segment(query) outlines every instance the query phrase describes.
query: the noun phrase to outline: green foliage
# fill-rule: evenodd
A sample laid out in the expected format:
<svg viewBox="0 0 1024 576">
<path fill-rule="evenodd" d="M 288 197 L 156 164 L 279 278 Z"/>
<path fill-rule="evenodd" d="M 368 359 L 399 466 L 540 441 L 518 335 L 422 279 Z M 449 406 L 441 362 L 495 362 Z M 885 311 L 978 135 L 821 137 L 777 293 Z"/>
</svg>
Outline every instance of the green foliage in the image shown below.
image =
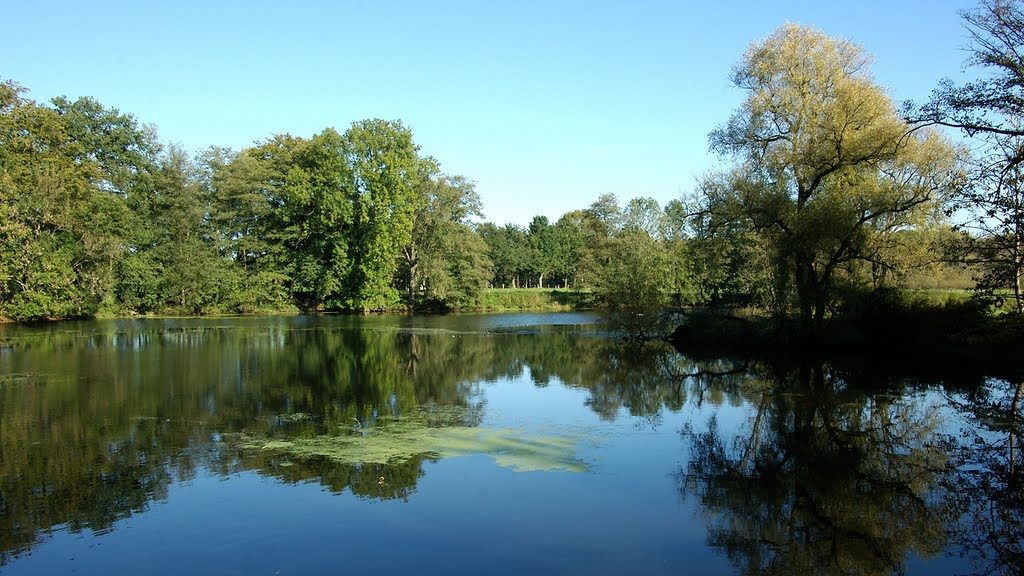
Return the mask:
<svg viewBox="0 0 1024 576">
<path fill-rule="evenodd" d="M 642 230 L 628 230 L 610 241 L 610 258 L 601 275 L 595 294 L 610 312 L 610 321 L 613 329 L 621 330 L 633 338 L 649 339 L 666 335 L 669 331 L 670 319 L 664 315 L 670 286 L 669 267 L 669 257 L 663 245 Z"/>
<path fill-rule="evenodd" d="M 411 241 L 415 215 L 420 206 L 421 198 L 415 191 L 418 172 L 418 147 L 413 143 L 411 131 L 399 122 L 370 120 L 356 123 L 344 135 L 349 148 L 354 184 L 352 203 L 351 261 L 352 266 L 347 285 L 348 294 L 343 304 L 350 309 L 378 310 L 394 306 L 400 301 L 393 279 L 397 271 L 400 251 Z"/>
<path fill-rule="evenodd" d="M 604 268 L 610 260 L 611 238 L 621 230 L 622 213 L 617 198 L 610 193 L 601 196 L 585 210 L 576 217 L 580 224 L 582 239 L 575 272 L 576 284 L 586 287 L 595 287 L 600 281 Z"/>
<path fill-rule="evenodd" d="M 195 167 L 182 150 L 171 148 L 163 159 L 156 175 L 150 217 L 155 232 L 152 245 L 148 249 L 159 272 L 158 289 L 160 311 L 170 311 L 181 314 L 195 314 L 222 310 L 233 285 L 229 263 L 220 256 L 207 220 L 207 207 L 202 190 L 194 176 Z"/>
<path fill-rule="evenodd" d="M 488 253 L 494 265 L 494 287 L 518 287 L 559 286 L 568 289 L 588 289 L 594 287 L 607 260 L 607 240 L 619 229 L 618 218 L 620 213 L 615 196 L 605 195 L 595 202 L 593 210 L 577 210 L 564 214 L 554 225 L 544 216 L 535 216 L 527 229 L 511 224 L 500 227 L 486 222 L 477 228 L 488 247 Z"/>
<path fill-rule="evenodd" d="M 92 315 L 112 297 L 117 261 L 122 251 L 124 227 L 131 223 L 123 195 L 129 179 L 119 171 L 117 177 L 105 178 L 104 168 L 120 166 L 116 148 L 104 153 L 108 139 L 89 131 L 115 126 L 126 134 L 134 134 L 133 120 L 89 103 L 89 108 L 103 119 L 94 119 L 77 111 L 84 105 L 67 105 L 68 110 L 54 110 L 22 97 L 24 90 L 8 80 L 0 91 L 0 211 L 0 316 L 17 319 Z"/>
<path fill-rule="evenodd" d="M 266 175 L 283 177 L 278 190 L 280 206 L 274 219 L 281 223 L 275 232 L 282 245 L 281 252 L 291 284 L 291 295 L 302 309 L 313 311 L 323 308 L 338 308 L 350 299 L 352 290 L 349 284 L 353 269 L 351 246 L 354 222 L 354 176 L 350 160 L 350 145 L 344 137 L 332 129 L 327 129 L 309 140 L 286 138 L 270 143 L 268 152 L 276 156 L 266 161 L 272 165 L 278 162 L 284 164 L 277 175 L 273 169 Z"/>
<path fill-rule="evenodd" d="M 278 198 L 275 188 L 274 180 L 283 180 L 283 176 L 276 177 L 274 162 L 260 158 L 257 149 L 250 149 L 241 153 L 215 148 L 202 154 L 200 158 L 202 183 L 210 200 L 210 222 L 220 256 L 233 262 L 233 271 L 239 285 L 230 294 L 230 308 L 245 313 L 261 310 L 272 310 L 287 307 L 290 301 L 286 286 L 289 280 L 286 270 L 283 248 L 280 241 L 283 228 L 275 207 Z M 275 149 L 268 144 L 261 148 L 265 154 L 272 155 Z"/>
<path fill-rule="evenodd" d="M 460 176 L 442 175 L 433 160 L 427 159 L 422 164 L 417 186 L 421 199 L 415 217 L 410 242 L 404 247 L 400 273 L 404 280 L 403 289 L 408 296 L 408 306 L 449 309 L 469 307 L 478 303 L 481 294 L 493 276 L 490 260 L 487 256 L 488 246 L 470 225 L 469 217 L 480 214 L 481 204 L 473 183 Z"/>
<path fill-rule="evenodd" d="M 554 276 L 562 280 L 563 287 L 576 287 L 579 283 L 578 273 L 581 254 L 584 249 L 585 235 L 583 218 L 580 210 L 564 214 L 555 224 L 552 234 L 557 249 L 552 259 Z"/>
<path fill-rule="evenodd" d="M 163 304 L 160 289 L 162 274 L 162 266 L 153 251 L 134 252 L 125 256 L 119 264 L 117 272 L 119 280 L 117 290 L 117 298 L 121 305 L 123 310 L 131 314 L 153 312 L 160 310 Z"/>
<path fill-rule="evenodd" d="M 890 99 L 868 74 L 869 59 L 857 45 L 829 38 L 813 28 L 786 25 L 762 42 L 752 44 L 733 73 L 733 82 L 748 95 L 743 105 L 726 124 L 711 133 L 712 150 L 733 156 L 738 162 L 730 173 L 714 177 L 701 189 L 700 212 L 710 213 L 714 227 L 732 227 L 741 234 L 752 233 L 771 266 L 773 298 L 778 313 L 786 313 L 790 299 L 795 301 L 805 334 L 821 331 L 839 279 L 850 279 L 857 262 L 868 261 L 885 268 L 891 265 L 882 246 L 897 238 L 895 231 L 923 224 L 936 205 L 962 182 L 951 145 L 932 131 L 914 131 L 897 116 Z"/>
<path fill-rule="evenodd" d="M 966 64 L 985 72 L 966 84 L 957 85 L 948 79 L 941 82 L 928 103 L 920 107 L 908 106 L 905 114 L 922 124 L 934 124 L 962 129 L 974 141 L 969 183 L 954 195 L 951 209 L 960 211 L 961 227 L 972 234 L 962 236 L 959 254 L 964 262 L 981 268 L 977 287 L 980 295 L 989 295 L 1002 289 L 1012 289 L 1015 313 L 1024 314 L 1024 176 L 1021 165 L 1024 160 L 1024 91 L 1024 8 L 1018 0 L 983 0 L 975 10 L 961 11 L 970 39 Z"/>
<path fill-rule="evenodd" d="M 773 283 L 765 271 L 771 268 L 763 260 L 764 246 L 755 233 L 747 230 L 739 220 L 716 210 L 706 210 L 699 206 L 688 208 L 681 206 L 676 208 L 677 218 L 692 237 L 680 247 L 685 253 L 683 268 L 689 273 L 690 301 L 695 304 L 715 307 L 725 305 L 741 305 L 755 303 L 775 309 Z M 703 182 L 700 192 L 708 206 L 719 206 L 724 204 L 729 193 L 720 180 L 710 177 Z"/>
<path fill-rule="evenodd" d="M 62 96 L 53 100 L 54 109 L 65 124 L 70 138 L 77 146 L 76 161 L 94 163 L 97 170 L 92 180 L 102 189 L 122 197 L 130 195 L 134 188 L 143 185 L 147 177 L 154 167 L 155 158 L 161 149 L 153 127 L 140 127 L 133 116 L 121 114 L 118 109 L 104 107 L 92 98 L 79 98 L 73 102 Z"/>
<path fill-rule="evenodd" d="M 467 225 L 456 226 L 450 235 L 445 236 L 433 261 L 428 264 L 423 275 L 424 296 L 427 303 L 436 302 L 445 308 L 466 308 L 477 304 L 492 275 L 490 262 L 486 255 L 486 243 Z"/>
<path fill-rule="evenodd" d="M 222 313 L 301 309 L 307 311 L 463 308 L 480 305 L 484 287 L 556 287 L 594 293 L 619 317 L 649 320 L 678 305 L 762 305 L 783 317 L 797 307 L 804 322 L 820 328 L 827 311 L 840 309 L 842 296 L 864 286 L 879 288 L 899 284 L 934 250 L 929 229 L 943 224 L 934 208 L 963 181 L 949 144 L 926 130 L 911 132 L 868 73 L 868 59 L 859 47 L 800 26 L 786 26 L 748 50 L 732 79 L 749 97 L 731 119 L 711 135 L 712 148 L 738 160 L 731 171 L 705 179 L 694 202 L 673 201 L 663 208 L 653 198 L 635 197 L 622 206 L 612 193 L 553 222 L 540 214 L 526 227 L 472 222 L 482 209 L 472 181 L 442 172 L 434 159 L 421 156 L 410 129 L 400 122 L 375 119 L 356 122 L 342 133 L 329 128 L 309 138 L 280 135 L 238 152 L 213 147 L 193 159 L 180 149 L 163 150 L 152 128 L 89 98 L 56 98 L 50 106 L 37 105 L 12 81 L 0 85 L 0 316 L 17 319 L 127 313 Z M 986 278 L 1005 285 L 1012 272 L 994 264 Z M 1005 237 L 1011 247 L 1013 234 L 990 234 L 986 247 Z M 996 3 L 993 14 L 1017 5 Z M 979 31 L 993 22 L 977 19 Z"/>
<path fill-rule="evenodd" d="M 382 310 L 400 306 L 399 291 L 410 294 L 409 306 L 463 307 L 475 304 L 492 275 L 485 244 L 468 219 L 480 212 L 479 198 L 466 178 L 441 174 L 434 160 L 420 157 L 410 130 L 398 121 L 368 120 L 355 123 L 343 134 L 329 128 L 309 139 L 281 135 L 239 152 L 214 147 L 193 159 L 174 146 L 163 152 L 151 127 L 139 127 L 134 118 L 89 99 L 56 98 L 50 108 L 26 99 L 22 88 L 10 81 L 0 83 L 0 317 L 23 319 L 127 313 L 203 314 L 279 310 Z"/>
<path fill-rule="evenodd" d="M 663 239 L 666 235 L 667 220 L 657 201 L 649 198 L 633 198 L 626 205 L 622 215 L 622 229 L 626 232 L 642 232 L 657 240 Z"/>
<path fill-rule="evenodd" d="M 478 227 L 478 232 L 488 247 L 488 256 L 494 265 L 494 273 L 493 286 L 498 287 L 516 288 L 521 286 L 526 287 L 527 270 L 530 256 L 530 252 L 526 232 L 521 228 L 512 224 L 499 227 L 491 223 L 485 223 Z"/>
</svg>

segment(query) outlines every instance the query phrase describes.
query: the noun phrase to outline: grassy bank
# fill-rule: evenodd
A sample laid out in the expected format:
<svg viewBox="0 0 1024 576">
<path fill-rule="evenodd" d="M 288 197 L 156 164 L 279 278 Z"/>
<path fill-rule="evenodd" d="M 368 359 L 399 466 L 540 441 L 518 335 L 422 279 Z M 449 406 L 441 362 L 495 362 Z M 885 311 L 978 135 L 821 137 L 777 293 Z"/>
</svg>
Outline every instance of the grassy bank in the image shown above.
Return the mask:
<svg viewBox="0 0 1024 576">
<path fill-rule="evenodd" d="M 590 291 L 576 290 L 537 288 L 493 288 L 485 290 L 482 296 L 480 305 L 477 309 L 483 311 L 566 311 L 592 309 L 594 305 L 593 295 Z"/>
</svg>

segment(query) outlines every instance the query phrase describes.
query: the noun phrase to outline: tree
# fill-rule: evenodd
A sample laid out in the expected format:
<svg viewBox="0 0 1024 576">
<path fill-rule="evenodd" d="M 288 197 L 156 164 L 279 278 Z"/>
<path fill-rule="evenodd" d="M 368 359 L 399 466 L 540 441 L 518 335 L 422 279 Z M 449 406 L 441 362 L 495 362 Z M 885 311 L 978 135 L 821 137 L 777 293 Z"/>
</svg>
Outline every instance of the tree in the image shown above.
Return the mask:
<svg viewBox="0 0 1024 576">
<path fill-rule="evenodd" d="M 692 257 L 693 242 L 688 225 L 689 216 L 685 205 L 681 199 L 674 199 L 666 204 L 663 219 L 666 248 L 669 260 L 669 273 L 671 290 L 675 297 L 677 306 L 690 305 L 698 302 L 697 293 L 697 286 L 691 265 Z"/>
<path fill-rule="evenodd" d="M 490 261 L 487 257 L 488 246 L 470 226 L 470 216 L 480 215 L 481 205 L 474 183 L 462 177 L 441 174 L 434 159 L 423 159 L 417 187 L 421 197 L 415 217 L 410 241 L 403 249 L 403 284 L 410 307 L 425 303 L 436 304 L 448 308 L 466 306 L 476 301 L 492 276 Z"/>
<path fill-rule="evenodd" d="M 557 265 L 557 258 L 556 253 L 557 245 L 553 227 L 546 216 L 538 215 L 532 219 L 527 229 L 527 237 L 530 250 L 529 269 L 537 279 L 537 287 L 543 288 L 545 276 L 552 272 Z"/>
<path fill-rule="evenodd" d="M 659 240 L 664 238 L 666 234 L 666 221 L 664 213 L 655 199 L 648 197 L 638 197 L 630 200 L 626 205 L 622 215 L 622 226 L 623 230 L 645 232 L 651 237 Z"/>
<path fill-rule="evenodd" d="M 768 239 L 769 233 L 760 234 L 750 229 L 749 223 L 731 212 L 728 176 L 711 175 L 699 183 L 700 201 L 704 204 L 695 206 L 673 205 L 674 218 L 681 221 L 680 225 L 690 236 L 685 245 L 685 256 L 682 263 L 692 287 L 692 299 L 694 303 L 713 306 L 757 303 L 782 316 L 786 310 L 786 297 L 781 289 L 789 278 L 780 274 L 777 281 L 770 272 L 772 261 L 764 255 L 771 250 Z"/>
<path fill-rule="evenodd" d="M 213 147 L 194 161 L 180 148 L 162 149 L 152 128 L 90 98 L 54 98 L 52 107 L 35 104 L 15 82 L 0 80 L 0 318 L 25 319 L 168 310 L 191 313 L 277 309 L 291 302 L 305 310 L 383 310 L 400 304 L 399 291 L 411 294 L 423 285 L 423 299 L 459 307 L 475 300 L 491 275 L 486 246 L 470 222 L 481 206 L 471 181 L 441 174 L 432 159 L 421 159 L 410 130 L 399 121 L 367 120 L 354 123 L 343 135 L 329 128 L 307 140 L 284 134 L 239 152 Z M 527 274 L 524 240 L 514 252 L 513 283 Z"/>
<path fill-rule="evenodd" d="M 866 258 L 865 246 L 874 231 L 913 225 L 938 197 L 954 184 L 952 147 L 930 130 L 914 132 L 897 115 L 890 99 L 869 75 L 870 60 L 859 46 L 827 37 L 816 29 L 789 24 L 749 48 L 731 76 L 733 83 L 747 93 L 746 100 L 725 125 L 710 133 L 711 150 L 733 157 L 739 162 L 725 178 L 726 195 L 705 199 L 704 209 L 721 215 L 721 222 L 740 222 L 757 233 L 772 247 L 776 280 L 792 280 L 802 331 L 806 336 L 820 332 L 838 277 L 849 263 Z"/>
<path fill-rule="evenodd" d="M 611 261 L 613 236 L 619 233 L 622 227 L 622 212 L 615 194 L 603 194 L 579 215 L 582 239 L 577 255 L 577 264 L 575 274 L 577 282 L 584 287 L 594 287 L 600 282 L 604 269 Z"/>
<path fill-rule="evenodd" d="M 92 98 L 84 97 L 71 101 L 63 96 L 52 99 L 54 108 L 65 124 L 70 140 L 76 144 L 76 159 L 79 163 L 90 162 L 95 163 L 98 169 L 93 179 L 99 188 L 122 197 L 130 195 L 133 187 L 140 185 L 154 169 L 161 146 L 157 140 L 155 128 L 148 126 L 140 127 L 134 116 L 123 114 L 115 108 L 106 108 Z"/>
<path fill-rule="evenodd" d="M 0 82 L 0 242 L 0 315 L 16 319 L 87 316 L 95 313 L 113 285 L 112 262 L 120 248 L 117 232 L 109 222 L 123 207 L 123 199 L 110 196 L 96 186 L 102 174 L 90 151 L 75 137 L 75 130 L 58 111 L 23 97 L 25 90 L 12 82 Z"/>
<path fill-rule="evenodd" d="M 908 107 L 907 116 L 923 124 L 935 124 L 959 128 L 982 142 L 972 170 L 972 183 L 957 195 L 955 206 L 970 215 L 962 227 L 973 233 L 964 237 L 963 253 L 967 262 L 981 264 L 986 272 L 977 285 L 984 292 L 1007 288 L 1013 289 L 1016 313 L 1024 313 L 1022 286 L 1024 279 L 1024 161 L 1024 8 L 1015 0 L 985 0 L 976 10 L 962 12 L 972 43 L 967 63 L 992 73 L 959 87 L 946 78 L 934 92 L 930 101 L 919 109 Z"/>
<path fill-rule="evenodd" d="M 610 312 L 610 322 L 613 328 L 624 332 L 629 338 L 643 340 L 664 336 L 668 330 L 668 319 L 665 315 L 666 294 L 670 287 L 668 254 L 664 245 L 642 230 L 626 230 L 607 242 L 608 262 L 602 269 L 594 292 Z"/>
<path fill-rule="evenodd" d="M 981 278 L 977 279 L 976 289 L 983 293 L 992 294 L 997 290 L 1008 288 L 1012 290 L 1014 304 L 1013 309 L 1018 315 L 1024 313 L 1024 165 L 1013 163 L 1011 155 L 1015 153 L 1015 148 L 997 147 L 992 153 L 1004 153 L 1000 164 L 983 166 L 975 172 L 975 185 L 965 190 L 957 196 L 957 204 L 967 209 L 970 216 L 958 226 L 969 232 L 961 237 L 960 250 L 966 263 L 980 266 L 984 272 Z"/>
<path fill-rule="evenodd" d="M 603 236 L 611 236 L 621 228 L 623 219 L 622 209 L 620 208 L 618 198 L 613 194 L 608 193 L 600 196 L 590 206 L 587 210 L 588 213 L 598 225 L 599 231 Z"/>
<path fill-rule="evenodd" d="M 1024 10 L 1018 0 L 983 0 L 976 10 L 959 12 L 965 21 L 972 44 L 966 64 L 981 67 L 992 74 L 957 87 L 950 79 L 943 80 L 925 105 L 918 107 L 908 102 L 905 112 L 911 120 L 924 124 L 933 124 L 962 129 L 969 135 L 1024 136 L 1024 126 L 1020 121 L 1024 116 Z M 1024 161 L 1024 149 L 1017 148 L 1005 166 L 1011 167 Z"/>
<path fill-rule="evenodd" d="M 286 284 L 290 277 L 283 271 L 285 262 L 280 245 L 275 240 L 279 235 L 278 220 L 275 216 L 274 171 L 272 163 L 261 160 L 253 148 L 239 153 L 220 148 L 211 148 L 202 155 L 203 183 L 210 198 L 210 216 L 220 255 L 233 263 L 238 272 L 245 278 L 234 295 L 235 306 L 240 311 L 249 312 L 265 308 L 278 308 L 287 302 Z"/>
<path fill-rule="evenodd" d="M 304 310 L 314 311 L 324 308 L 347 308 L 357 288 L 352 285 L 355 217 L 353 199 L 356 194 L 349 141 L 333 129 L 326 129 L 309 140 L 290 137 L 279 137 L 267 144 L 269 161 L 281 167 L 271 169 L 270 175 L 283 174 L 283 183 L 277 185 L 275 208 L 276 235 L 281 243 L 292 295 L 297 305 Z"/>
<path fill-rule="evenodd" d="M 196 174 L 196 167 L 182 149 L 171 146 L 163 157 L 155 179 L 152 220 L 155 226 L 156 234 L 150 255 L 160 272 L 157 284 L 160 299 L 156 304 L 185 313 L 198 313 L 221 310 L 237 283 L 228 268 L 228 263 L 219 256 L 207 218 L 208 204 Z"/>
<path fill-rule="evenodd" d="M 345 134 L 354 182 L 352 201 L 352 231 L 350 243 L 351 269 L 348 282 L 349 296 L 344 306 L 351 309 L 375 310 L 387 308 L 399 302 L 398 292 L 393 285 L 401 251 L 411 240 L 415 215 L 419 209 L 422 198 L 416 191 L 418 148 L 413 141 L 411 131 L 400 122 L 375 119 L 354 123 Z"/>
<path fill-rule="evenodd" d="M 575 288 L 578 284 L 581 252 L 584 247 L 584 228 L 585 212 L 578 210 L 563 214 L 555 224 L 553 232 L 557 248 L 555 256 L 554 274 L 563 280 L 563 287 L 568 287 L 570 282 Z"/>
<path fill-rule="evenodd" d="M 141 197 L 146 197 L 151 191 L 162 147 L 157 140 L 155 128 L 148 126 L 140 127 L 135 118 L 116 109 L 104 107 L 94 99 L 83 97 L 72 101 L 62 96 L 53 99 L 54 108 L 66 127 L 69 141 L 65 147 L 79 166 L 92 167 L 89 177 L 91 183 L 90 208 L 83 216 L 82 242 L 88 249 L 92 262 L 79 262 L 78 271 L 100 299 L 99 308 L 108 313 L 121 311 L 123 303 L 115 300 L 126 257 L 139 248 L 139 240 L 146 235 L 145 229 L 152 224 L 142 218 L 143 212 L 131 209 Z"/>
<path fill-rule="evenodd" d="M 510 223 L 500 227 L 492 223 L 483 223 L 476 230 L 487 246 L 487 253 L 493 265 L 495 285 L 507 286 L 515 289 L 520 285 L 523 278 L 527 278 L 527 269 L 530 259 L 526 232 L 523 228 Z"/>
</svg>

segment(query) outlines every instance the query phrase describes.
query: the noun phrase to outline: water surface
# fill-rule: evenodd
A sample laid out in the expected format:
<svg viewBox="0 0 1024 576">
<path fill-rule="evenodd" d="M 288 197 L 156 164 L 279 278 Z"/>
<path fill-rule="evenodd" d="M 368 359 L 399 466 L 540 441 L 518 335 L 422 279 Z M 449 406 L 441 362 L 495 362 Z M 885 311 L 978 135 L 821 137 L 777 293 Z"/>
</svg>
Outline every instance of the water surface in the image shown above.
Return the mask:
<svg viewBox="0 0 1024 576">
<path fill-rule="evenodd" d="M 898 377 L 880 367 L 774 366 L 727 359 L 693 360 L 665 346 L 627 347 L 604 333 L 591 314 L 501 314 L 430 317 L 323 317 L 95 321 L 0 327 L 0 572 L 12 574 L 298 574 L 340 572 L 472 574 L 573 573 L 848 574 L 1014 572 L 1021 562 L 1020 427 L 1013 379 L 963 374 L 939 378 Z"/>
</svg>

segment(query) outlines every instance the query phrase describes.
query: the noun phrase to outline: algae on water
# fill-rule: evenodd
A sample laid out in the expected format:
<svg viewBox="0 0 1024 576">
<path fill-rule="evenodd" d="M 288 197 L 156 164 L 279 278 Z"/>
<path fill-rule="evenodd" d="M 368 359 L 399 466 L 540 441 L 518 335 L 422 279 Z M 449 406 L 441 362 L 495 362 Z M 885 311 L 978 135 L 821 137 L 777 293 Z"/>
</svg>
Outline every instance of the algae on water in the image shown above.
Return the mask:
<svg viewBox="0 0 1024 576">
<path fill-rule="evenodd" d="M 510 428 L 499 429 L 472 427 L 461 425 L 431 427 L 437 416 L 433 411 L 420 411 L 410 416 L 379 421 L 376 425 L 353 435 L 308 437 L 304 438 L 277 438 L 248 436 L 241 438 L 241 446 L 246 449 L 272 450 L 288 454 L 293 457 L 325 457 L 340 463 L 351 464 L 375 463 L 382 464 L 406 461 L 415 456 L 427 454 L 442 458 L 482 454 L 491 457 L 498 465 L 521 471 L 561 470 L 585 473 L 589 468 L 588 464 L 576 456 L 576 447 L 582 439 L 581 435 L 545 436 Z"/>
</svg>

